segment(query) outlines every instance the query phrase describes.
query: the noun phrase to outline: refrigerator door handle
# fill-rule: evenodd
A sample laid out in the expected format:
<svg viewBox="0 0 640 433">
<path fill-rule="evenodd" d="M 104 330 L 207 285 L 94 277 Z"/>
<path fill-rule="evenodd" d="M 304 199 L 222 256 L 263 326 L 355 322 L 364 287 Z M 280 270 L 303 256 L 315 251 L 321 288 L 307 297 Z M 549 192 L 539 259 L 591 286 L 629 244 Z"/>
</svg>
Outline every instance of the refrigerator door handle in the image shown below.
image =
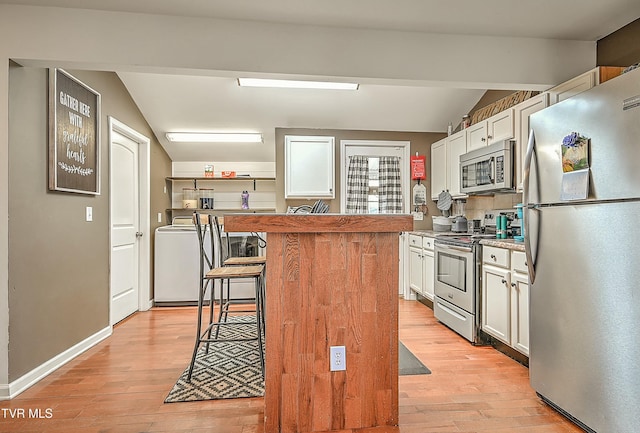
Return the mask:
<svg viewBox="0 0 640 433">
<path fill-rule="evenodd" d="M 529 202 L 530 180 L 530 173 L 535 144 L 535 135 L 533 129 L 531 129 L 524 163 L 523 182 L 523 220 L 525 235 L 524 243 L 525 247 L 526 260 L 529 265 L 528 267 L 528 271 L 530 283 L 535 282 L 535 260 L 534 262 L 531 246 L 531 232 L 529 229 L 529 213 L 533 208 Z"/>
</svg>

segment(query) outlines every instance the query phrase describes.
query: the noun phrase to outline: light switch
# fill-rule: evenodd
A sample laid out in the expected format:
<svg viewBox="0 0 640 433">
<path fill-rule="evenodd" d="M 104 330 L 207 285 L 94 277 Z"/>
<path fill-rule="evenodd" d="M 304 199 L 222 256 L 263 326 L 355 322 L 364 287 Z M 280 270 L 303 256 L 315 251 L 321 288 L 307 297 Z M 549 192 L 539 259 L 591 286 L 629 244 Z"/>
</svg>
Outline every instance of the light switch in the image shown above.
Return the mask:
<svg viewBox="0 0 640 433">
<path fill-rule="evenodd" d="M 88 206 L 86 208 L 86 221 L 89 222 L 93 221 L 92 214 L 92 207 Z"/>
<path fill-rule="evenodd" d="M 158 213 L 157 214 L 157 222 L 160 223 L 162 222 L 162 213 L 160 212 Z"/>
</svg>

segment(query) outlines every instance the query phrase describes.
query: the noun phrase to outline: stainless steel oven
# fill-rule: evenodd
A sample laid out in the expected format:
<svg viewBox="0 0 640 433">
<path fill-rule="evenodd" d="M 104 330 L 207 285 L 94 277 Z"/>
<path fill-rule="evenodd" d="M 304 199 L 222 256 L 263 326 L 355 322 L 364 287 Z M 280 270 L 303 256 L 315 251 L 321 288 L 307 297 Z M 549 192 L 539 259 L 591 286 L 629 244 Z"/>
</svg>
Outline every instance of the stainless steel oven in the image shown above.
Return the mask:
<svg viewBox="0 0 640 433">
<path fill-rule="evenodd" d="M 466 236 L 447 237 L 437 237 L 435 241 L 435 281 L 434 314 L 437 319 L 473 343 L 479 343 L 479 326 L 480 252 L 481 246 L 477 237 Z"/>
</svg>

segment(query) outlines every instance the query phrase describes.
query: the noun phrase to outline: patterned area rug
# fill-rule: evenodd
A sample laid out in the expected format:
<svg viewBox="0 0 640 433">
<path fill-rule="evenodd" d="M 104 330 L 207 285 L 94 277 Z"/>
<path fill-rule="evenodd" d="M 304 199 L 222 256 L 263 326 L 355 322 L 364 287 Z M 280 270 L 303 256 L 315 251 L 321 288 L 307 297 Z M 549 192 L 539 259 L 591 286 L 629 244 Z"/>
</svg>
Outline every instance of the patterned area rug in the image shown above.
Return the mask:
<svg viewBox="0 0 640 433">
<path fill-rule="evenodd" d="M 264 382 L 261 371 L 259 354 L 256 340 L 247 342 L 211 343 L 208 354 L 206 354 L 206 344 L 202 344 L 198 352 L 192 376 L 191 383 L 187 379 L 189 365 L 184 371 L 166 398 L 165 403 L 220 399 L 259 397 L 264 395 Z M 221 328 L 220 338 L 225 339 L 240 335 L 249 338 L 256 335 L 255 316 L 230 316 L 230 321 L 239 322 L 254 321 L 250 323 Z"/>
</svg>

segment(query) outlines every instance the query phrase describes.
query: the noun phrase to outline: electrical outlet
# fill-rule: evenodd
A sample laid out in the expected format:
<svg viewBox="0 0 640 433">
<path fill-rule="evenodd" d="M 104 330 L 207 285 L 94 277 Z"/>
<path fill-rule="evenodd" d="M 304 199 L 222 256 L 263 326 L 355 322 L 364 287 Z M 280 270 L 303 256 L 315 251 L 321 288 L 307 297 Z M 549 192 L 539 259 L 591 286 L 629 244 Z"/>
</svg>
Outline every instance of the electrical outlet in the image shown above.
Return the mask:
<svg viewBox="0 0 640 433">
<path fill-rule="evenodd" d="M 330 346 L 330 371 L 342 371 L 346 370 L 346 357 L 345 346 Z"/>
</svg>

